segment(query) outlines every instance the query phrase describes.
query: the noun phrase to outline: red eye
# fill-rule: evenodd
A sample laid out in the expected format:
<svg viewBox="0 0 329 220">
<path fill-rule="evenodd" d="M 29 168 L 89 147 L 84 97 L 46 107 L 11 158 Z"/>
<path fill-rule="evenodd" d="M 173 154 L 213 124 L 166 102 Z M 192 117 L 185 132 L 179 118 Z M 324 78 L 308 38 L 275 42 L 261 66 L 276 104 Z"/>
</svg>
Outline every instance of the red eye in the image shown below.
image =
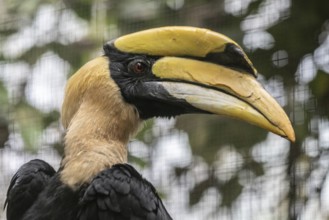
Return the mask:
<svg viewBox="0 0 329 220">
<path fill-rule="evenodd" d="M 142 74 L 146 72 L 147 71 L 147 67 L 148 67 L 146 63 L 144 61 L 138 60 L 134 60 L 136 61 L 132 61 L 129 65 L 129 67 L 128 65 L 130 71 L 136 74 Z"/>
<path fill-rule="evenodd" d="M 145 71 L 145 67 L 143 63 L 139 62 L 137 62 L 134 66 L 134 72 L 140 74 L 144 72 Z"/>
</svg>

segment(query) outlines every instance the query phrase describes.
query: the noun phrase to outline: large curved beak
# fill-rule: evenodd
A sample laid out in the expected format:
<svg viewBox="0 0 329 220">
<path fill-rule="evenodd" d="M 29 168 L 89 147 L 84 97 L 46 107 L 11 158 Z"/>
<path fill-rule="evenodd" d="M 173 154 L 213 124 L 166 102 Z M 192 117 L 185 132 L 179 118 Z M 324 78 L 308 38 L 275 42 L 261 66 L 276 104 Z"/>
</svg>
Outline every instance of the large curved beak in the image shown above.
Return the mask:
<svg viewBox="0 0 329 220">
<path fill-rule="evenodd" d="M 183 99 L 196 108 L 212 113 L 240 119 L 263 128 L 290 140 L 295 142 L 295 135 L 289 119 L 281 107 L 265 90 L 252 75 L 238 71 L 219 65 L 207 62 L 184 58 L 172 57 L 164 57 L 156 62 L 152 67 L 153 74 L 162 79 L 161 85 L 173 96 L 179 99 Z"/>
<path fill-rule="evenodd" d="M 179 100 L 184 100 L 194 107 L 210 113 L 232 117 L 254 124 L 290 140 L 295 142 L 295 135 L 289 119 L 281 107 L 263 88 L 256 80 L 257 72 L 249 59 L 238 44 L 229 38 L 221 34 L 204 29 L 189 27 L 164 27 L 139 32 L 124 36 L 117 39 L 113 43 L 116 49 L 129 53 L 163 57 L 156 60 L 152 67 L 152 73 L 156 76 L 157 80 L 150 82 L 159 84 L 167 90 L 170 95 Z"/>
</svg>

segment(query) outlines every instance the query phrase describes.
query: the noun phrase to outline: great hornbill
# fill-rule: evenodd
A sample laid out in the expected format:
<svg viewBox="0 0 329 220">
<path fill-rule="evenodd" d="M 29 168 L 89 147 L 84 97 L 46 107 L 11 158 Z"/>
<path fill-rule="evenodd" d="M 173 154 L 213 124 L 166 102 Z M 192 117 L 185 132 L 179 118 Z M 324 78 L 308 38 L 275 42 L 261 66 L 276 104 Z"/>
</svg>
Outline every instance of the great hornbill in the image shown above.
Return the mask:
<svg viewBox="0 0 329 220">
<path fill-rule="evenodd" d="M 143 219 L 171 219 L 152 185 L 147 181 L 131 166 L 127 164 L 127 143 L 137 130 L 143 120 L 153 117 L 169 117 L 187 113 L 209 113 L 228 116 L 249 122 L 293 141 L 295 137 L 290 121 L 280 106 L 262 87 L 256 80 L 257 72 L 251 62 L 238 44 L 224 35 L 204 29 L 189 27 L 162 27 L 130 34 L 111 41 L 104 45 L 104 56 L 96 58 L 87 63 L 70 78 L 67 84 L 61 115 L 62 124 L 66 130 L 64 156 L 57 172 L 45 162 L 40 160 L 33 160 L 23 165 L 12 178 L 7 195 L 7 220 L 46 220 L 97 219 L 101 220 L 120 219 L 124 220 Z"/>
</svg>

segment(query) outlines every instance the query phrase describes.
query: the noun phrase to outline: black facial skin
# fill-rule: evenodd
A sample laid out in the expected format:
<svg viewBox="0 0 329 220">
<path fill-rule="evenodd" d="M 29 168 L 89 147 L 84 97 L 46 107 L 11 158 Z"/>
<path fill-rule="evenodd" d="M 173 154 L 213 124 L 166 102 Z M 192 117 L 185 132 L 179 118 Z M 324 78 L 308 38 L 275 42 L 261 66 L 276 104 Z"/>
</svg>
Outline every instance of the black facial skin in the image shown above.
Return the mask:
<svg viewBox="0 0 329 220">
<path fill-rule="evenodd" d="M 113 44 L 106 44 L 104 47 L 105 56 L 109 57 L 110 63 L 109 67 L 112 79 L 116 82 L 120 89 L 122 95 L 127 102 L 134 105 L 137 109 L 141 118 L 146 119 L 153 117 L 171 117 L 182 114 L 189 113 L 208 113 L 192 106 L 183 99 L 178 99 L 170 95 L 167 91 L 159 82 L 164 81 L 153 74 L 151 68 L 155 61 L 161 57 L 155 56 L 149 56 L 138 54 L 131 54 L 123 53 L 114 48 Z"/>
<path fill-rule="evenodd" d="M 187 113 L 209 113 L 192 106 L 183 99 L 178 99 L 170 95 L 164 87 L 158 82 L 165 81 L 157 77 L 152 72 L 152 66 L 161 56 L 151 56 L 140 54 L 124 53 L 116 49 L 112 41 L 104 45 L 104 49 L 105 55 L 110 59 L 110 65 L 109 65 L 111 76 L 120 88 L 122 95 L 127 102 L 135 105 L 142 119 L 145 119 L 153 117 L 170 117 Z M 202 61 L 210 62 L 250 74 L 256 77 L 256 74 L 250 65 L 247 61 L 243 52 L 240 48 L 233 44 L 227 44 L 223 52 L 214 53 L 210 53 L 203 57 L 191 57 L 185 56 L 185 58 L 196 59 Z M 197 84 L 200 86 L 206 87 L 208 86 Z M 165 80 L 169 82 L 174 80 Z M 194 84 L 191 82 L 184 82 L 187 83 Z M 215 90 L 219 88 L 211 88 Z"/>
</svg>

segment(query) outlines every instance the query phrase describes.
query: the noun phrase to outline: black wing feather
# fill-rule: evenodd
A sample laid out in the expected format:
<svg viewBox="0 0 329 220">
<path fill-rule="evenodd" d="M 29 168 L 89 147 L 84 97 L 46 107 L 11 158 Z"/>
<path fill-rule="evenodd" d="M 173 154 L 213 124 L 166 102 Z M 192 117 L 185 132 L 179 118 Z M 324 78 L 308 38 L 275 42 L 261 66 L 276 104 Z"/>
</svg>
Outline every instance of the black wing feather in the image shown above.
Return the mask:
<svg viewBox="0 0 329 220">
<path fill-rule="evenodd" d="M 155 188 L 146 180 L 131 166 L 127 164 L 117 164 L 110 168 L 103 171 L 95 177 L 89 186 L 87 186 L 86 190 L 80 201 L 81 206 L 80 207 L 78 217 L 79 220 L 112 220 L 143 220 L 168 220 L 172 219 L 169 215 L 156 192 Z"/>
<path fill-rule="evenodd" d="M 46 187 L 48 183 L 50 178 L 55 174 L 55 170 L 47 163 L 41 160 L 35 159 L 37 160 L 32 160 L 25 164 L 21 166 L 11 180 L 7 193 L 7 197 L 5 203 L 5 208 L 7 205 L 7 220 L 17 220 L 21 219 L 24 214 L 31 206 L 37 198 L 40 192 Z"/>
</svg>

